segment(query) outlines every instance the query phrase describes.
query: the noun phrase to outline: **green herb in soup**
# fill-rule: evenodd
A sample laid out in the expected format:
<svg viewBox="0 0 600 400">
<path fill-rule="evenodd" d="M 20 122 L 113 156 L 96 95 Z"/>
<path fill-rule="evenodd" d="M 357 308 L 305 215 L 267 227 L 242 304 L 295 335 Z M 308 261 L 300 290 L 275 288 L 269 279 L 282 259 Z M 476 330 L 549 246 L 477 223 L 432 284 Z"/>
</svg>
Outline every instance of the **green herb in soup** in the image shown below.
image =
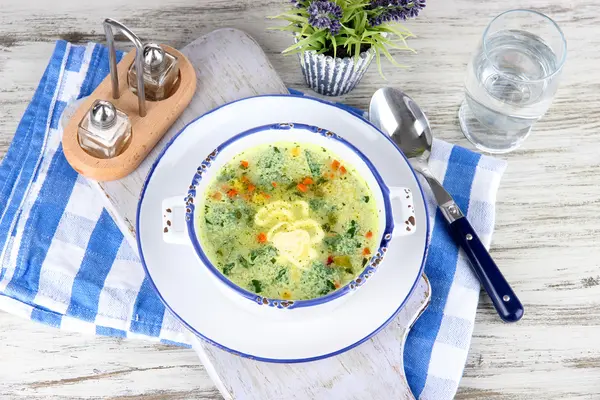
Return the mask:
<svg viewBox="0 0 600 400">
<path fill-rule="evenodd" d="M 210 183 L 198 208 L 196 223 L 203 248 L 211 262 L 234 283 L 250 291 L 266 297 L 294 300 L 311 299 L 325 295 L 345 285 L 360 273 L 377 247 L 379 218 L 373 196 L 366 183 L 352 167 L 326 149 L 310 145 L 283 142 L 270 145 L 261 145 L 239 154 L 220 170 L 215 180 Z"/>
</svg>

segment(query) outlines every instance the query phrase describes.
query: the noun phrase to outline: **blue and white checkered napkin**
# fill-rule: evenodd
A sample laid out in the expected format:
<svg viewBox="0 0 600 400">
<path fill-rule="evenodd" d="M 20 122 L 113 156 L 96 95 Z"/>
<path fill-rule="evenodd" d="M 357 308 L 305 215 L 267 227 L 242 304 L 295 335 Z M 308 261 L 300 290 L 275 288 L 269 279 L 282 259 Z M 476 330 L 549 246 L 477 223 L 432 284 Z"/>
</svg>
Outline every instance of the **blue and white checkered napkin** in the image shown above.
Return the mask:
<svg viewBox="0 0 600 400">
<path fill-rule="evenodd" d="M 19 125 L 13 141 L 0 167 L 0 307 L 8 312 L 63 329 L 120 337 L 135 337 L 184 345 L 187 339 L 183 327 L 164 307 L 145 276 L 135 250 L 130 247 L 88 183 L 71 168 L 65 159 L 60 142 L 60 116 L 68 102 L 90 94 L 108 73 L 108 52 L 100 45 L 75 46 L 61 41 L 57 45 L 37 90 Z M 478 299 L 479 285 L 462 255 L 448 235 L 445 224 L 438 211 L 434 216 L 431 244 L 425 271 L 431 281 L 433 298 L 431 304 L 412 330 L 406 347 L 405 356 L 408 379 L 413 391 L 423 399 L 450 399 L 454 395 L 466 361 Z M 504 163 L 437 140 L 434 145 L 431 168 L 453 195 L 485 243 L 489 245 L 494 223 L 494 202 L 500 179 L 505 167 Z M 430 197 L 429 210 L 436 209 Z"/>
</svg>

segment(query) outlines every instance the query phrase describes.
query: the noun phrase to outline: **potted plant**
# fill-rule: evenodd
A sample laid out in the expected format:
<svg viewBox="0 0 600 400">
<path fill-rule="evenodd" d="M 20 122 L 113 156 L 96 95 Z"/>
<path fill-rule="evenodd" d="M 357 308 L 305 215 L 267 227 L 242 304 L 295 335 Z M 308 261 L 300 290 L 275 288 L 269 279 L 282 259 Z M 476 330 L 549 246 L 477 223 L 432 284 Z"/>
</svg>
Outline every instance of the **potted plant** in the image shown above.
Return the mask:
<svg viewBox="0 0 600 400">
<path fill-rule="evenodd" d="M 290 24 L 273 29 L 293 32 L 295 43 L 283 51 L 284 55 L 298 53 L 303 74 L 307 85 L 320 94 L 334 96 L 345 94 L 352 90 L 361 79 L 375 57 L 381 76 L 381 54 L 395 65 L 400 66 L 391 55 L 387 48 L 414 51 L 406 44 L 406 39 L 414 35 L 398 22 L 416 17 L 425 6 L 425 0 L 292 0 L 292 6 L 290 11 L 272 18 L 284 20 Z"/>
</svg>

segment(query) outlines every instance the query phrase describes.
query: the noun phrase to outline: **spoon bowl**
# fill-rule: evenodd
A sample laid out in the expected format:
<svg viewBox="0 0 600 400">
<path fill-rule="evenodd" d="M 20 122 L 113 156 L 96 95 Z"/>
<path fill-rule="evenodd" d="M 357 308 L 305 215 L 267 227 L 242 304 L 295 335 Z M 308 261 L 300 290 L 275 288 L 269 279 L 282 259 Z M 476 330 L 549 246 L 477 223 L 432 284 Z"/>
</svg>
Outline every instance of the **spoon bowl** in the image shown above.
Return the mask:
<svg viewBox="0 0 600 400">
<path fill-rule="evenodd" d="M 428 119 L 417 104 L 407 95 L 401 91 L 390 87 L 385 87 L 376 91 L 372 97 L 369 109 L 370 120 L 385 133 L 389 135 L 409 159 L 415 169 L 420 169 L 426 166 L 431 152 L 433 137 Z"/>
</svg>

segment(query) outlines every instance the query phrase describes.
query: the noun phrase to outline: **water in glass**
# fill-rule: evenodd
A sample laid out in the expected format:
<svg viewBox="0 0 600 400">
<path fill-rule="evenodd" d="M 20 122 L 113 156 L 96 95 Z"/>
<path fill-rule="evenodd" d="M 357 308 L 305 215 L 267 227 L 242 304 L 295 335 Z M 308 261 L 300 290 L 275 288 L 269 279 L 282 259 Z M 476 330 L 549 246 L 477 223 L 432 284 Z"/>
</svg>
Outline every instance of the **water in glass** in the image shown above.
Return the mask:
<svg viewBox="0 0 600 400">
<path fill-rule="evenodd" d="M 506 152 L 518 147 L 528 135 L 532 126 L 548 109 L 552 101 L 558 82 L 557 72 L 560 68 L 561 59 L 543 38 L 525 30 L 513 29 L 501 29 L 486 36 L 475 53 L 468 66 L 465 82 L 465 100 L 459 112 L 461 127 L 468 139 L 481 149 L 491 152 Z"/>
</svg>

